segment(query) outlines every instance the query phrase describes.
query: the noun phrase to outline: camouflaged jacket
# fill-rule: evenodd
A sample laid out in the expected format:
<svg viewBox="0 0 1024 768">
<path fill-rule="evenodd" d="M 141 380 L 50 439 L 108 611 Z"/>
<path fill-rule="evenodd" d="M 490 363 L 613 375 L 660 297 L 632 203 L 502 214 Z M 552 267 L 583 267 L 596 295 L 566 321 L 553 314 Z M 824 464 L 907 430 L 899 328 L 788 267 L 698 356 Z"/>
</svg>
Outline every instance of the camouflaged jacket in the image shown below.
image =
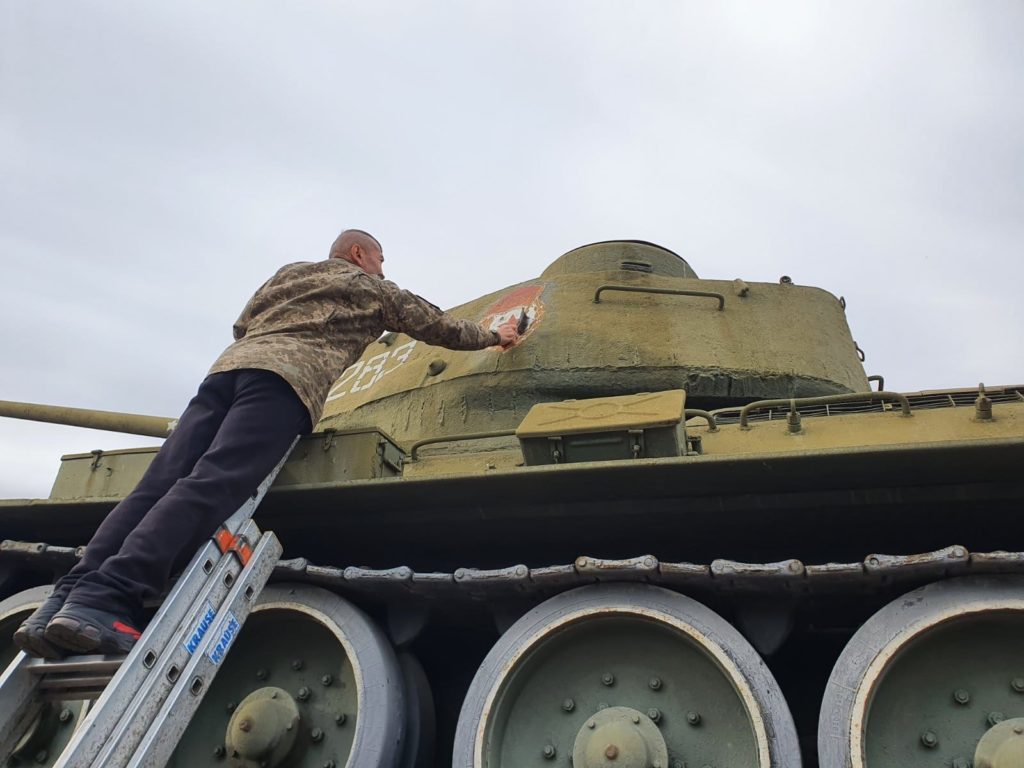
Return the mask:
<svg viewBox="0 0 1024 768">
<path fill-rule="evenodd" d="M 377 279 L 342 258 L 316 262 L 301 262 L 284 266 L 252 296 L 233 327 L 235 342 L 220 355 L 209 373 L 251 368 L 275 372 L 290 384 L 309 411 L 312 425 L 317 423 L 330 386 L 385 330 L 402 332 L 418 340 L 456 350 L 473 350 L 499 344 L 498 334 L 472 321 L 451 318 L 431 303 L 389 281 Z"/>
</svg>

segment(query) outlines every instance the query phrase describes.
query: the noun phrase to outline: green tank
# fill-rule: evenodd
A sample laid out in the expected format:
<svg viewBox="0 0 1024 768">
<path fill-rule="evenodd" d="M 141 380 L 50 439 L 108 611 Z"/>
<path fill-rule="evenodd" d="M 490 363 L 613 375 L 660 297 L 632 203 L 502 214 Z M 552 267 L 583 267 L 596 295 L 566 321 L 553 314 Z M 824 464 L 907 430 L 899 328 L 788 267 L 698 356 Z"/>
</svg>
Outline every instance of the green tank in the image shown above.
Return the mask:
<svg viewBox="0 0 1024 768">
<path fill-rule="evenodd" d="M 487 295 L 451 311 L 494 327 L 513 318 L 522 336 L 510 349 L 453 353 L 389 332 L 333 385 L 315 433 L 300 441 L 256 515 L 284 544 L 285 554 L 170 764 L 286 767 L 645 768 L 1020 766 L 1024 740 L 1024 385 L 901 393 L 885 391 L 881 376 L 867 376 L 840 298 L 784 278 L 773 284 L 699 278 L 687 262 L 668 249 L 638 240 L 585 245 L 556 259 L 538 278 Z M 65 455 L 48 499 L 0 501 L 0 639 L 12 659 L 11 632 L 73 561 L 104 515 L 135 485 L 157 448 Z M 0 415 L 164 436 L 174 420 L 0 402 Z M 66 702 L 46 711 L 14 759 L 22 764 L 51 765 L 80 718 L 81 702 Z M 294 734 L 268 703 L 272 696 L 301 718 Z"/>
</svg>

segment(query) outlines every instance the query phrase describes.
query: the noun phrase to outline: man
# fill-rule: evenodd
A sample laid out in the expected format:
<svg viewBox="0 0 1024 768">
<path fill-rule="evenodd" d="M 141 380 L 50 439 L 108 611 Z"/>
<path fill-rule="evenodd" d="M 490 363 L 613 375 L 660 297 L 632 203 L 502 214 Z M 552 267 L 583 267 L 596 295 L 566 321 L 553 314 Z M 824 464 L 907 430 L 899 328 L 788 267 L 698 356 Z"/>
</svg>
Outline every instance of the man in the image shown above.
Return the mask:
<svg viewBox="0 0 1024 768">
<path fill-rule="evenodd" d="M 136 643 L 143 600 L 162 594 L 173 571 L 183 568 L 201 544 L 246 499 L 282 457 L 296 435 L 309 433 L 318 420 L 329 386 L 386 330 L 403 332 L 419 340 L 457 350 L 476 350 L 517 341 L 514 323 L 493 332 L 471 321 L 453 319 L 430 303 L 384 279 L 380 242 L 362 230 L 346 230 L 337 237 L 326 261 L 294 263 L 283 267 L 251 297 L 233 328 L 235 342 L 222 353 L 133 492 L 112 510 L 92 537 L 80 562 L 55 585 L 52 595 L 15 632 L 15 643 L 33 655 L 56 659 L 68 653 L 125 653 Z"/>
</svg>

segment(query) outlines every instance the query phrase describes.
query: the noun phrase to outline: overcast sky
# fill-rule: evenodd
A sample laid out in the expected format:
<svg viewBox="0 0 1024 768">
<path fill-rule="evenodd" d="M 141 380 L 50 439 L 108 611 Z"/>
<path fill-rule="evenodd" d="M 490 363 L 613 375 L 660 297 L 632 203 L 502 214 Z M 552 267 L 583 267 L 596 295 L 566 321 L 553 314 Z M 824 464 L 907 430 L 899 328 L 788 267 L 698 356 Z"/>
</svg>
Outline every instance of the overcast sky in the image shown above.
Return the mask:
<svg viewBox="0 0 1024 768">
<path fill-rule="evenodd" d="M 1019 0 L 884 2 L 613 2 L 552 0 L 380 2 L 58 2 L 0 0 L 0 398 L 167 415 L 178 414 L 229 337 L 231 322 L 251 292 L 284 262 L 321 259 L 339 229 L 360 226 L 381 237 L 389 277 L 446 307 L 533 277 L 562 252 L 596 239 L 635 238 L 656 241 L 684 255 L 702 277 L 776 282 L 782 274 L 846 297 L 853 334 L 867 354 L 866 372 L 884 374 L 889 389 L 910 390 L 1024 382 L 1024 312 L 1021 308 L 1024 232 L 1024 3 Z M 0 419 L 0 498 L 47 496 L 61 453 L 149 444 L 154 440 Z"/>
</svg>

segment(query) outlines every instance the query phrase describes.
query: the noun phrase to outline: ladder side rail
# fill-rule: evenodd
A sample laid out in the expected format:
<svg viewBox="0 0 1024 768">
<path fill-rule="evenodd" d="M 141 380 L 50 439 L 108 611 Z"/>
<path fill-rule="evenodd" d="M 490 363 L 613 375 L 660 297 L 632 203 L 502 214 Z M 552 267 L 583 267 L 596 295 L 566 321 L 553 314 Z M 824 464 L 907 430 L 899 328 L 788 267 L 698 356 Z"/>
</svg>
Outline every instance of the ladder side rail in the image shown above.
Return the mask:
<svg viewBox="0 0 1024 768">
<path fill-rule="evenodd" d="M 37 695 L 39 676 L 32 673 L 31 667 L 39 660 L 33 659 L 22 651 L 18 653 L 0 677 L 0 757 L 0 761 L 5 765 L 27 728 L 32 723 L 42 706 L 42 702 Z"/>
<path fill-rule="evenodd" d="M 244 523 L 254 515 L 256 509 L 260 504 L 302 436 L 296 436 L 280 460 L 260 484 L 253 495 L 234 512 L 223 524 L 233 535 L 239 531 Z"/>
<path fill-rule="evenodd" d="M 77 761 L 68 765 L 88 765 L 89 761 L 102 766 L 111 765 L 108 756 L 116 746 L 126 740 L 136 743 L 150 726 L 161 706 L 177 685 L 181 684 L 191 656 L 201 651 L 204 638 L 217 630 L 217 619 L 236 584 L 245 578 L 243 566 L 233 554 L 228 553 L 194 605 L 188 621 L 175 628 L 175 635 L 168 639 L 157 663 L 146 672 L 137 689 L 126 690 L 127 705 L 122 708 L 96 750 L 77 756 Z M 243 530 L 243 534 L 251 541 L 259 539 L 259 529 L 251 520 Z"/>
<path fill-rule="evenodd" d="M 211 684 L 222 662 L 245 622 L 259 594 L 267 582 L 283 552 L 282 546 L 273 532 L 266 532 L 256 546 L 249 564 L 227 598 L 218 615 L 217 631 L 208 633 L 203 642 L 203 647 L 194 654 L 174 690 L 164 703 L 151 728 L 142 735 L 141 741 L 133 751 L 126 768 L 164 768 Z M 100 766 L 124 766 L 120 755 L 112 755 L 113 761 Z"/>
</svg>

